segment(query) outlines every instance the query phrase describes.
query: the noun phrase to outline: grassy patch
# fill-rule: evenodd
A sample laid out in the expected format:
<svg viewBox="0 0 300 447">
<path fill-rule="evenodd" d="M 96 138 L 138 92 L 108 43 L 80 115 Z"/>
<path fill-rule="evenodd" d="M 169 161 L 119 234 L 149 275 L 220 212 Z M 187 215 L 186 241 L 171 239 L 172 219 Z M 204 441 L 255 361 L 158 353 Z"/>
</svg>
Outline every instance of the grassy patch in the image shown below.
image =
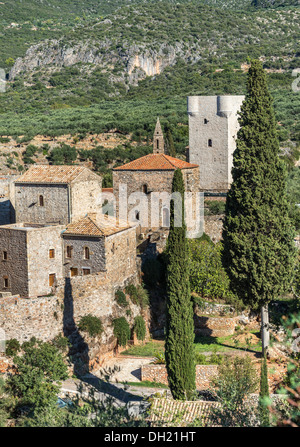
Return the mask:
<svg viewBox="0 0 300 447">
<path fill-rule="evenodd" d="M 195 338 L 194 348 L 196 353 L 211 352 L 224 352 L 240 350 L 247 350 L 247 344 L 241 342 L 237 344 L 234 340 L 235 340 L 235 335 L 228 336 L 224 337 L 220 337 L 200 336 L 197 335 Z M 164 340 L 153 340 L 141 346 L 135 346 L 122 353 L 122 355 L 129 355 L 145 357 L 155 357 L 159 352 L 160 354 L 164 353 Z M 261 343 L 260 341 L 257 343 L 253 343 L 250 348 L 250 352 L 261 352 Z"/>
</svg>

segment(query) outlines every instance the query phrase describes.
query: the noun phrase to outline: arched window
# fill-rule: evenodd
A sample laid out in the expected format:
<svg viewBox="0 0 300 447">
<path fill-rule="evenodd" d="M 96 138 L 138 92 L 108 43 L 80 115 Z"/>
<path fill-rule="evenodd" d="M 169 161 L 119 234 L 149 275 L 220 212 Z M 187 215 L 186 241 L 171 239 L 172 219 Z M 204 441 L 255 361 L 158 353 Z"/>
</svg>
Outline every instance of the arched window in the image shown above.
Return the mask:
<svg viewBox="0 0 300 447">
<path fill-rule="evenodd" d="M 205 117 L 204 122 L 204 124 L 208 124 L 208 121 Z"/>
<path fill-rule="evenodd" d="M 211 147 L 212 147 L 212 139 L 209 139 L 208 142 L 208 146 Z"/>
<path fill-rule="evenodd" d="M 170 225 L 170 213 L 168 208 L 163 208 L 162 217 L 162 226 L 165 227 L 169 227 Z"/>
<path fill-rule="evenodd" d="M 141 220 L 140 219 L 140 213 L 137 211 L 136 210 L 135 216 L 137 221 Z"/>
<path fill-rule="evenodd" d="M 142 188 L 144 194 L 147 194 L 148 193 L 148 189 L 146 184 L 144 184 Z"/>
<path fill-rule="evenodd" d="M 43 195 L 40 195 L 39 198 L 39 206 L 44 207 L 44 199 Z"/>
<path fill-rule="evenodd" d="M 90 258 L 90 252 L 89 247 L 84 247 L 84 259 L 89 260 Z"/>
</svg>

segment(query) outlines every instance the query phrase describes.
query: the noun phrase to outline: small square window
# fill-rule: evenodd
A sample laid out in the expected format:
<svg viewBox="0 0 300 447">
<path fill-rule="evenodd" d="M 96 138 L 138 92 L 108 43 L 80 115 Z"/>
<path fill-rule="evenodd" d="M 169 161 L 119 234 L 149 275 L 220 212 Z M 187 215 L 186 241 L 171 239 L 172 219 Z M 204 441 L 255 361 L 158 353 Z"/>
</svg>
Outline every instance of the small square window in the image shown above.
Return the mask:
<svg viewBox="0 0 300 447">
<path fill-rule="evenodd" d="M 78 276 L 78 268 L 71 268 L 70 271 L 71 277 Z"/>
<path fill-rule="evenodd" d="M 84 276 L 89 275 L 91 271 L 90 270 L 89 268 L 83 268 L 83 274 Z"/>
</svg>

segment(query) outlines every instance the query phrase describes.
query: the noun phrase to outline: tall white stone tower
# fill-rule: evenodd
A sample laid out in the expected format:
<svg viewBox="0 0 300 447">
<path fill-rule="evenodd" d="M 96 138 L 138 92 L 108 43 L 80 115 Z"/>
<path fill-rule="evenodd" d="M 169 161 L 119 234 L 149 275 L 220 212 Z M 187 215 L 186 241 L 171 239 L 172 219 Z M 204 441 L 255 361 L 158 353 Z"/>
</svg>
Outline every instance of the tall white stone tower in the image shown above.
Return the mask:
<svg viewBox="0 0 300 447">
<path fill-rule="evenodd" d="M 236 138 L 239 127 L 238 118 L 238 113 L 245 96 L 189 96 L 188 101 L 189 129 L 189 141 L 188 162 L 199 165 L 200 173 L 200 187 L 202 191 L 215 193 L 222 192 L 226 192 L 229 188 L 232 181 L 231 173 L 233 158 L 233 153 L 236 147 Z"/>
</svg>

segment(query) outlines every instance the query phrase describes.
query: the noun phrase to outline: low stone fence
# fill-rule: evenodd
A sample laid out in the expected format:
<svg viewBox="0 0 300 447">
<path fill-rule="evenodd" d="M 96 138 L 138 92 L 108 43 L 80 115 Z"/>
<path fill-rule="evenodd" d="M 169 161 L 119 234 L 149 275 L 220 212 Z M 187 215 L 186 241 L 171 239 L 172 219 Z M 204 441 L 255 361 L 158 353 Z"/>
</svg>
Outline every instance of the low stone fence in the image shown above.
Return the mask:
<svg viewBox="0 0 300 447">
<path fill-rule="evenodd" d="M 223 337 L 235 334 L 234 333 L 237 322 L 237 317 L 229 318 L 231 317 L 215 317 L 199 316 L 195 314 L 194 318 L 195 324 L 195 333 L 204 336 L 219 337 Z"/>
<path fill-rule="evenodd" d="M 146 381 L 160 383 L 168 385 L 168 382 L 166 366 L 162 364 L 152 364 L 148 365 L 143 365 L 141 368 L 141 380 Z M 215 377 L 218 371 L 218 365 L 196 365 L 196 386 L 198 390 L 204 390 L 208 388 L 209 384 L 213 377 Z"/>
</svg>

